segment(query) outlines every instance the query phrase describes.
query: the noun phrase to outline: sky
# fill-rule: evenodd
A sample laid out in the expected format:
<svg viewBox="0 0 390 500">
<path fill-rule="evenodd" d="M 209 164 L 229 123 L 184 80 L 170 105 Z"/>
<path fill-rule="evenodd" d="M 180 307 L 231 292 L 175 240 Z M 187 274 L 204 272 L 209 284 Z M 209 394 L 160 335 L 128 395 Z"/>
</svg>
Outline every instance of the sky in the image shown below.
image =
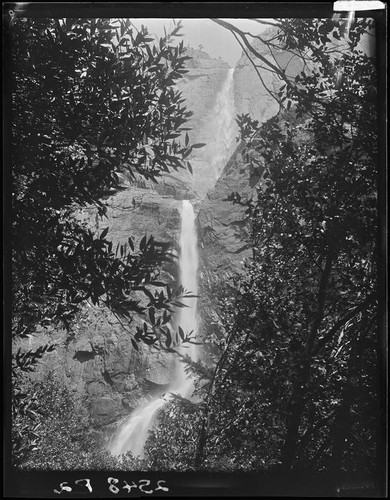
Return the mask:
<svg viewBox="0 0 390 500">
<path fill-rule="evenodd" d="M 182 19 L 183 28 L 181 31 L 185 45 L 189 44 L 192 48 L 199 48 L 200 44 L 206 52 L 213 58 L 221 57 L 224 61 L 228 62 L 231 67 L 235 66 L 242 53 L 240 46 L 234 37 L 229 31 L 206 18 L 192 19 Z M 131 19 L 138 28 L 142 24 L 148 27 L 148 31 L 158 37 L 162 36 L 164 33 L 163 27 L 165 26 L 167 30 L 173 26 L 172 19 L 150 18 Z M 260 25 L 251 19 L 224 19 L 241 29 L 257 34 L 265 28 Z"/>
</svg>

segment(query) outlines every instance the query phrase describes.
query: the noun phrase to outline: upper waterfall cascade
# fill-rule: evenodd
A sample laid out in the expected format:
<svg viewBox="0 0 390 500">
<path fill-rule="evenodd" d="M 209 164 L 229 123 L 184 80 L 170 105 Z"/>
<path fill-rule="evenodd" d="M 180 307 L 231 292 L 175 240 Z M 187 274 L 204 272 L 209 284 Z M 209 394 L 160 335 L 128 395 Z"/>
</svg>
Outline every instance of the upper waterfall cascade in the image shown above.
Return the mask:
<svg viewBox="0 0 390 500">
<path fill-rule="evenodd" d="M 210 151 L 211 164 L 217 181 L 226 163 L 233 152 L 236 144 L 235 138 L 237 128 L 235 120 L 234 89 L 234 69 L 229 69 L 226 79 L 221 90 L 217 96 L 216 104 L 212 112 L 212 116 L 211 125 L 214 130 L 208 148 Z"/>
<path fill-rule="evenodd" d="M 211 189 L 213 189 L 224 167 L 233 153 L 237 145 L 236 138 L 238 129 L 235 118 L 236 114 L 234 91 L 234 69 L 228 69 L 217 91 L 217 86 L 212 87 L 213 99 L 212 104 L 205 109 L 198 104 L 200 111 L 195 107 L 195 117 L 193 125 L 195 138 L 191 137 L 196 142 L 205 143 L 204 147 L 195 150 L 190 158 L 193 168 L 192 176 L 187 172 L 183 173 L 183 179 L 199 198 L 204 198 Z M 202 100 L 202 88 L 198 88 L 200 93 L 197 98 Z"/>
</svg>

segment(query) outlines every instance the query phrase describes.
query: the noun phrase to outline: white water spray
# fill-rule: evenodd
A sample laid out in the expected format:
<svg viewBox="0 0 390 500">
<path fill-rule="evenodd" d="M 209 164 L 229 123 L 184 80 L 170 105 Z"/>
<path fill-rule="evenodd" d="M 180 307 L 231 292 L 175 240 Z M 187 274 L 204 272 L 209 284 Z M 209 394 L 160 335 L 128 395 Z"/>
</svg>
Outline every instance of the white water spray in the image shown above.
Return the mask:
<svg viewBox="0 0 390 500">
<path fill-rule="evenodd" d="M 197 234 L 195 222 L 195 216 L 192 204 L 187 200 L 183 200 L 182 204 L 181 215 L 180 250 L 180 281 L 185 290 L 193 295 L 197 295 L 198 291 L 198 249 Z M 192 331 L 191 337 L 195 337 L 197 330 L 197 297 L 192 297 L 180 300 L 188 307 L 180 309 L 177 322 L 186 335 Z M 193 384 L 191 379 L 185 372 L 185 364 L 179 361 L 177 366 L 175 383 L 173 389 L 185 397 L 190 397 Z M 198 357 L 197 346 L 194 344 L 186 344 L 179 347 L 179 352 L 184 355 L 187 354 L 193 361 L 197 361 Z"/>
<path fill-rule="evenodd" d="M 168 401 L 168 396 L 164 398 L 160 397 L 152 400 L 147 405 L 136 410 L 127 418 L 112 441 L 110 450 L 113 455 L 121 455 L 129 451 L 135 456 L 144 457 L 144 446 L 158 410 Z M 198 250 L 194 211 L 190 202 L 185 199 L 182 203 L 181 214 L 180 253 L 180 275 L 181 285 L 192 295 L 197 295 Z M 186 334 L 193 330 L 192 338 L 196 335 L 197 321 L 197 298 L 188 298 L 181 301 L 188 306 L 180 309 L 177 322 Z M 175 377 L 170 384 L 170 390 L 187 398 L 191 398 L 193 387 L 193 381 L 185 372 L 185 363 L 178 361 L 176 366 Z M 188 354 L 195 362 L 198 358 L 195 344 L 188 344 L 189 348 L 179 347 L 181 354 Z"/>
<path fill-rule="evenodd" d="M 226 73 L 225 78 L 220 89 L 216 95 L 214 105 L 207 110 L 207 114 L 197 117 L 193 127 L 196 129 L 196 140 L 192 136 L 192 140 L 206 144 L 204 147 L 194 150 L 190 158 L 193 168 L 193 176 L 183 173 L 183 178 L 189 187 L 195 191 L 199 198 L 204 198 L 211 188 L 212 190 L 224 167 L 237 146 L 236 137 L 238 134 L 238 128 L 235 119 L 236 115 L 234 95 L 234 69 L 229 69 Z"/>
<path fill-rule="evenodd" d="M 216 105 L 212 112 L 213 118 L 212 125 L 215 132 L 211 135 L 212 139 L 208 146 L 210 153 L 209 158 L 213 158 L 211 164 L 217 181 L 227 161 L 233 152 L 237 144 L 235 139 L 237 127 L 235 120 L 234 91 L 234 78 L 233 80 L 234 69 L 229 69 L 227 76 L 222 88 L 217 97 Z"/>
<path fill-rule="evenodd" d="M 110 450 L 113 455 L 122 455 L 129 451 L 131 451 L 134 456 L 144 457 L 144 446 L 148 436 L 148 433 L 153 423 L 153 420 L 157 412 L 166 402 L 162 397 L 151 401 L 149 404 L 134 411 L 124 423 L 111 444 Z"/>
</svg>

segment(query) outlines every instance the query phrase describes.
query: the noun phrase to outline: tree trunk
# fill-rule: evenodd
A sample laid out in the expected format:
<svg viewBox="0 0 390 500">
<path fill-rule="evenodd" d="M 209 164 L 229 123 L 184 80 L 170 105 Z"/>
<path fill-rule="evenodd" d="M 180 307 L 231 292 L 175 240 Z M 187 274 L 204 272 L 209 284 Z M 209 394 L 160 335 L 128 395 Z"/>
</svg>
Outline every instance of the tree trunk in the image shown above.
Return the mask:
<svg viewBox="0 0 390 500">
<path fill-rule="evenodd" d="M 203 461 L 204 451 L 205 446 L 207 438 L 207 430 L 208 412 L 208 408 L 206 408 L 206 412 L 203 418 L 201 430 L 200 430 L 198 443 L 195 457 L 194 462 L 194 468 L 197 470 L 201 465 Z"/>
<path fill-rule="evenodd" d="M 343 466 L 343 456 L 352 431 L 351 410 L 356 394 L 355 386 L 350 380 L 357 379 L 362 372 L 362 368 L 365 340 L 373 324 L 371 319 L 368 315 L 356 326 L 361 327 L 352 338 L 351 342 L 352 346 L 348 361 L 347 376 L 347 380 L 342 391 L 341 398 L 341 404 L 337 410 L 332 432 L 333 438 L 333 448 L 331 462 L 331 468 L 332 476 L 337 479 L 342 474 Z"/>
<path fill-rule="evenodd" d="M 333 252 L 330 251 L 327 256 L 324 269 L 321 274 L 318 292 L 316 311 L 313 323 L 307 336 L 303 363 L 303 367 L 301 368 L 294 385 L 292 394 L 285 442 L 282 449 L 281 454 L 282 469 L 287 471 L 292 469 L 294 460 L 296 456 L 299 443 L 299 429 L 304 411 L 307 388 L 310 378 L 311 364 L 314 341 L 323 318 L 326 291 L 331 272 L 333 259 Z"/>
<path fill-rule="evenodd" d="M 305 407 L 305 391 L 310 374 L 310 362 L 306 361 L 303 369 L 294 386 L 292 396 L 290 410 L 290 415 L 287 424 L 287 429 L 285 442 L 282 449 L 281 455 L 282 469 L 287 471 L 291 470 L 295 459 L 299 443 L 299 429 L 302 419 L 303 412 Z"/>
<path fill-rule="evenodd" d="M 336 481 L 339 478 L 342 471 L 343 461 L 343 457 L 347 442 L 351 429 L 350 415 L 351 397 L 350 389 L 348 385 L 346 385 L 343 391 L 342 402 L 336 414 L 332 432 L 333 436 L 333 449 L 331 459 L 331 465 L 330 467 L 332 475 Z"/>
</svg>

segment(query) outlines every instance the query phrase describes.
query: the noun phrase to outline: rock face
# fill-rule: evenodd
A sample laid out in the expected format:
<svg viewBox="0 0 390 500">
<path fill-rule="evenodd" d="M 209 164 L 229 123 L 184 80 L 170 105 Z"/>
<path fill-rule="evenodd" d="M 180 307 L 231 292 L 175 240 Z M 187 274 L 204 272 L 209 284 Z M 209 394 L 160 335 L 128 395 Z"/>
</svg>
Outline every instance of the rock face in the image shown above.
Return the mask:
<svg viewBox="0 0 390 500">
<path fill-rule="evenodd" d="M 226 164 L 214 188 L 209 191 L 205 199 L 200 203 L 199 214 L 199 235 L 201 246 L 201 257 L 204 269 L 219 276 L 236 271 L 241 268 L 240 262 L 251 255 L 248 244 L 249 229 L 245 219 L 244 209 L 238 205 L 224 200 L 233 192 L 237 192 L 244 198 L 251 194 L 254 183 L 249 170 L 244 164 L 241 153 L 243 145 L 239 145 Z M 248 56 L 243 54 L 238 62 L 233 75 L 234 91 L 231 98 L 234 102 L 233 108 L 237 114 L 248 113 L 253 119 L 257 119 L 261 124 L 277 114 L 279 110 L 279 103 L 268 93 L 267 88 L 274 92 L 278 91 L 283 82 L 275 74 L 265 70 L 261 71 L 261 80 Z M 263 42 L 259 39 L 253 39 L 252 44 L 257 52 L 273 64 L 283 69 L 289 77 L 293 78 L 302 71 L 303 67 L 299 58 L 281 50 L 273 50 L 272 54 Z M 269 38 L 275 35 L 275 29 L 271 28 L 261 34 L 263 39 Z M 255 61 L 255 55 L 252 60 L 259 64 L 259 59 Z"/>
<path fill-rule="evenodd" d="M 234 94 L 235 106 L 238 113 L 248 113 L 253 119 L 257 119 L 260 124 L 266 121 L 277 114 L 279 107 L 278 103 L 270 94 L 266 88 L 267 88 L 276 94 L 284 82 L 277 77 L 274 73 L 266 70 L 260 70 L 261 80 L 253 65 L 244 53 L 236 65 L 234 76 Z M 253 39 L 252 45 L 258 53 L 273 64 L 283 69 L 289 77 L 293 78 L 302 71 L 303 67 L 302 61 L 296 56 L 291 57 L 291 54 L 281 50 L 274 49 L 271 54 L 268 49 L 262 41 L 258 39 Z M 260 35 L 263 39 L 268 38 L 275 34 L 274 27 L 267 30 Z M 253 56 L 252 59 L 257 64 L 263 64 Z"/>
<path fill-rule="evenodd" d="M 233 192 L 237 192 L 244 196 L 249 194 L 251 190 L 249 183 L 249 170 L 244 167 L 241 155 L 243 147 L 239 146 L 226 165 L 214 189 L 209 192 L 206 199 L 201 202 L 198 216 L 199 226 L 199 235 L 201 259 L 204 267 L 219 275 L 233 271 L 237 271 L 241 260 L 250 255 L 248 244 L 248 230 L 243 207 L 235 204 L 231 201 L 227 201 L 227 197 Z"/>
<path fill-rule="evenodd" d="M 87 304 L 78 317 L 72 333 L 61 330 L 39 330 L 28 346 L 33 349 L 47 343 L 55 343 L 58 347 L 51 353 L 47 354 L 36 376 L 40 378 L 44 377 L 46 372 L 53 370 L 65 379 L 68 386 L 87 395 L 87 403 L 97 427 L 113 423 L 139 405 L 151 391 L 151 384 L 154 391 L 168 382 L 171 374 L 173 358 L 151 350 L 140 344 L 138 352 L 131 345 L 131 335 L 141 320 L 135 318 L 131 324 L 123 325 L 113 313 L 103 307 Z M 156 240 L 167 243 L 177 249 L 178 234 L 180 229 L 180 201 L 152 190 L 128 185 L 126 189 L 106 199 L 108 221 L 104 223 L 94 217 L 96 213 L 94 209 L 80 211 L 79 218 L 100 232 L 108 225 L 110 229 L 108 235 L 113 240 L 113 249 L 117 243 L 125 243 L 130 235 L 134 238 L 136 246 L 145 234 L 154 236 Z M 167 265 L 164 278 L 175 280 L 177 273 L 177 265 Z"/>
<path fill-rule="evenodd" d="M 250 180 L 250 170 L 244 166 L 242 155 L 243 145 L 240 144 L 226 165 L 215 187 L 199 205 L 198 222 L 199 246 L 201 269 L 199 286 L 200 294 L 200 333 L 206 339 L 211 336 L 221 337 L 226 335 L 226 325 L 221 321 L 219 313 L 220 307 L 219 299 L 223 299 L 225 293 L 237 280 L 237 274 L 243 273 L 243 261 L 253 255 L 250 244 L 250 227 L 245 212 L 245 208 L 226 199 L 235 191 L 244 198 L 251 195 Z M 209 353 L 206 349 L 203 356 L 204 362 L 212 366 L 214 362 L 209 357 Z"/>
</svg>

